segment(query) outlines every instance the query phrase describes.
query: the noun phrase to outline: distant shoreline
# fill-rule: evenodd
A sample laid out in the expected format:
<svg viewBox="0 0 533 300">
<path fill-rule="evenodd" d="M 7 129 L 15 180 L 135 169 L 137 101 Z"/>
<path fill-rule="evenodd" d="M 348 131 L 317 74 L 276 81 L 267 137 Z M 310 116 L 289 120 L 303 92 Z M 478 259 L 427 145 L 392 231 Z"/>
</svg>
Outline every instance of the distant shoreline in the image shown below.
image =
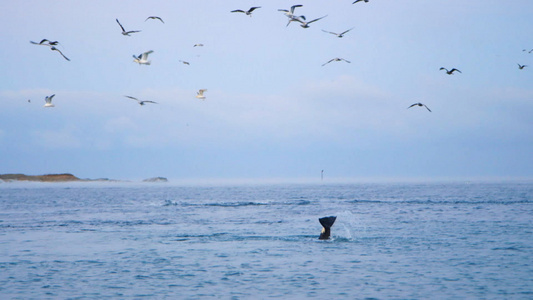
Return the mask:
<svg viewBox="0 0 533 300">
<path fill-rule="evenodd" d="M 0 180 L 5 182 L 22 181 L 45 182 L 71 182 L 94 181 L 115 181 L 106 178 L 100 179 L 81 179 L 69 173 L 64 173 L 60 174 L 53 174 L 37 175 L 15 174 L 0 174 Z"/>
<path fill-rule="evenodd" d="M 17 182 L 21 181 L 42 182 L 123 182 L 122 180 L 118 180 L 106 178 L 90 179 L 82 179 L 72 174 L 68 173 L 55 174 L 35 175 L 30 175 L 14 173 L 15 174 L 0 174 L 0 182 Z M 152 178 L 144 179 L 143 182 L 168 182 L 167 178 L 163 177 L 154 177 Z"/>
</svg>

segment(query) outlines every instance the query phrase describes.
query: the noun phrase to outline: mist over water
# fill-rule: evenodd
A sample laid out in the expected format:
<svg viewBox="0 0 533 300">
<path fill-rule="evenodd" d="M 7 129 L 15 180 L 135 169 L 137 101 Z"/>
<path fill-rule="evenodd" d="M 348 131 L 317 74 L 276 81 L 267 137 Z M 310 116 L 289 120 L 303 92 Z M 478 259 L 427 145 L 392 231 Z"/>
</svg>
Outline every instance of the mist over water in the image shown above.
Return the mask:
<svg viewBox="0 0 533 300">
<path fill-rule="evenodd" d="M 0 184 L 0 293 L 5 299 L 82 298 L 86 299 L 119 298 L 166 298 L 189 299 L 209 298 L 236 299 L 277 298 L 330 298 L 334 299 L 395 298 L 425 299 L 476 298 L 524 299 L 533 296 L 533 268 L 530 262 L 533 252 L 533 183 L 417 183 L 210 185 L 175 186 L 166 184 L 50 184 L 10 183 Z M 321 228 L 317 218 L 336 214 L 337 220 L 332 228 L 332 240 L 318 241 Z"/>
</svg>

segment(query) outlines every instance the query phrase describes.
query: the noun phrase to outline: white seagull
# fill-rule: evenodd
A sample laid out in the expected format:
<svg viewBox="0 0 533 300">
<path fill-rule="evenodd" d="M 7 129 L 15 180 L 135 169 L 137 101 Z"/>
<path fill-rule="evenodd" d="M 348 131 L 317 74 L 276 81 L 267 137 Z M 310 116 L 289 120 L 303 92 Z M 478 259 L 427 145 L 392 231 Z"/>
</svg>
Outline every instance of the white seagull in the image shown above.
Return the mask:
<svg viewBox="0 0 533 300">
<path fill-rule="evenodd" d="M 155 16 L 149 16 L 145 21 L 145 22 L 150 19 L 155 19 L 160 20 L 164 25 L 164 21 L 159 17 Z"/>
<path fill-rule="evenodd" d="M 415 106 L 419 106 L 422 107 L 422 106 L 426 108 L 430 113 L 431 111 L 425 104 L 419 103 L 415 103 L 408 107 L 408 109 Z"/>
<path fill-rule="evenodd" d="M 139 63 L 140 66 L 142 64 L 149 65 L 151 64 L 151 61 L 148 60 L 148 55 L 154 52 L 152 51 L 154 50 L 150 50 L 150 51 L 145 52 L 141 54 L 138 56 L 133 55 L 134 59 L 133 61 L 137 63 Z"/>
<path fill-rule="evenodd" d="M 134 97 L 130 96 L 128 96 L 126 95 L 125 97 L 132 99 L 138 102 L 141 106 L 145 105 L 145 103 L 150 103 L 157 104 L 157 102 L 146 100 L 144 100 L 142 101 Z"/>
<path fill-rule="evenodd" d="M 453 68 L 450 70 L 447 69 L 443 67 L 442 67 L 438 70 L 445 70 L 448 75 L 453 75 L 453 72 L 456 71 L 460 73 L 462 73 L 461 71 L 455 68 Z"/>
<path fill-rule="evenodd" d="M 349 29 L 341 33 L 329 32 L 331 31 L 321 30 L 324 32 L 332 34 L 338 37 L 338 38 L 342 38 L 344 35 L 345 34 L 352 30 L 354 28 L 350 28 L 352 29 Z"/>
<path fill-rule="evenodd" d="M 206 98 L 204 95 L 204 91 L 205 92 L 208 90 L 206 89 L 200 89 L 197 93 L 196 98 L 203 100 L 207 99 Z"/>
<path fill-rule="evenodd" d="M 302 5 L 294 5 L 292 6 L 291 6 L 290 10 L 284 9 L 278 9 L 278 11 L 280 11 L 284 12 L 285 15 L 289 18 L 293 17 L 294 16 L 294 12 L 295 8 L 304 6 Z"/>
<path fill-rule="evenodd" d="M 262 7 L 251 7 L 248 11 L 240 10 L 241 9 L 231 11 L 232 13 L 235 12 L 245 13 L 247 15 L 251 17 L 252 12 L 256 9 L 260 8 Z"/>
<path fill-rule="evenodd" d="M 327 15 L 310 21 L 305 21 L 305 18 L 303 21 L 299 18 L 298 18 L 294 20 L 301 23 L 300 27 L 301 26 L 303 28 L 307 28 L 311 27 L 308 25 L 310 24 L 317 21 L 322 19 L 326 17 Z"/>
<path fill-rule="evenodd" d="M 126 31 L 117 18 L 116 21 L 118 23 L 122 30 L 122 34 L 125 36 L 129 36 L 132 33 L 136 33 L 141 31 Z"/>
<path fill-rule="evenodd" d="M 287 27 L 289 26 L 291 22 L 304 22 L 306 19 L 304 15 L 299 16 L 291 15 L 293 16 L 289 16 L 289 20 L 286 26 Z"/>
<path fill-rule="evenodd" d="M 56 95 L 54 94 L 50 96 L 46 96 L 45 99 L 45 103 L 44 107 L 54 107 L 54 105 L 52 103 L 52 98 Z"/>
<path fill-rule="evenodd" d="M 344 61 L 348 63 L 352 63 L 351 62 L 345 59 L 341 58 L 334 58 L 332 59 L 327 62 L 321 65 L 324 66 L 325 66 L 325 65 L 330 63 L 334 61 Z"/>
</svg>

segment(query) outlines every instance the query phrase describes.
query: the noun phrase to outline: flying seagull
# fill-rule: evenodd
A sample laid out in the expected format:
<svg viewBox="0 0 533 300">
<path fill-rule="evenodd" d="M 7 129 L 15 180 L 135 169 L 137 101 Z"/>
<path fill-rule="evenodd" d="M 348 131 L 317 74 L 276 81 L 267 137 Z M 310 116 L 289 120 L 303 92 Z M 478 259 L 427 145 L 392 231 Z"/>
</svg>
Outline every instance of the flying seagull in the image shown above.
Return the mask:
<svg viewBox="0 0 533 300">
<path fill-rule="evenodd" d="M 345 59 L 341 58 L 334 58 L 332 59 L 327 62 L 321 65 L 324 66 L 325 66 L 325 65 L 330 63 L 334 61 L 344 61 L 348 63 L 352 63 L 351 62 Z"/>
<path fill-rule="evenodd" d="M 262 7 L 251 7 L 248 11 L 240 10 L 241 9 L 231 11 L 232 13 L 235 12 L 245 13 L 245 14 L 250 16 L 251 17 L 252 12 L 256 9 L 261 8 Z"/>
<path fill-rule="evenodd" d="M 344 35 L 345 34 L 353 29 L 352 27 L 351 29 L 349 29 L 341 33 L 337 33 L 324 30 L 321 31 L 332 34 L 338 37 L 338 38 L 342 38 Z"/>
<path fill-rule="evenodd" d="M 54 47 L 55 46 L 59 44 L 59 42 L 57 41 L 50 41 L 46 39 L 44 39 L 39 42 L 39 43 L 33 41 L 29 41 L 33 44 L 37 45 L 48 46 L 52 51 L 56 51 L 60 53 L 67 61 L 70 61 L 70 59 L 65 56 L 60 50 Z"/>
<path fill-rule="evenodd" d="M 419 103 L 415 103 L 408 107 L 408 109 L 415 106 L 419 106 L 423 107 L 422 106 L 426 108 L 430 113 L 431 111 L 425 104 Z"/>
<path fill-rule="evenodd" d="M 59 44 L 59 42 L 57 41 L 51 41 L 47 39 L 42 39 L 39 43 L 32 41 L 29 42 L 36 45 L 49 46 L 55 46 Z"/>
<path fill-rule="evenodd" d="M 52 98 L 56 95 L 54 94 L 50 96 L 46 96 L 45 99 L 45 103 L 44 107 L 54 107 L 54 105 L 52 103 Z"/>
<path fill-rule="evenodd" d="M 299 16 L 291 15 L 293 16 L 289 16 L 289 20 L 286 26 L 287 27 L 289 26 L 291 22 L 301 22 L 306 20 L 306 17 L 303 15 Z"/>
<path fill-rule="evenodd" d="M 205 45 L 201 43 L 199 43 L 192 46 L 195 47 L 202 47 Z"/>
<path fill-rule="evenodd" d="M 149 16 L 145 21 L 145 22 L 150 19 L 155 19 L 160 20 L 164 25 L 164 21 L 159 17 L 155 16 Z"/>
<path fill-rule="evenodd" d="M 294 20 L 301 23 L 300 27 L 301 26 L 303 28 L 307 28 L 311 27 L 308 25 L 310 24 L 317 21 L 322 19 L 326 17 L 327 15 L 310 21 L 305 21 L 305 18 L 303 21 L 299 18 L 298 18 Z"/>
<path fill-rule="evenodd" d="M 180 60 L 178 61 L 186 65 L 190 65 L 191 64 L 187 61 Z"/>
<path fill-rule="evenodd" d="M 370 1 L 368 0 L 357 0 L 352 3 L 353 4 L 354 4 L 358 2 L 365 1 L 363 2 L 367 3 Z"/>
<path fill-rule="evenodd" d="M 138 102 L 141 106 L 145 105 L 145 103 L 150 103 L 157 104 L 157 102 L 146 100 L 144 100 L 142 101 L 134 97 L 130 96 L 128 96 L 126 95 L 125 97 L 132 99 Z"/>
<path fill-rule="evenodd" d="M 518 68 L 521 70 L 525 68 L 526 67 L 528 66 L 526 65 L 522 65 L 518 64 Z"/>
<path fill-rule="evenodd" d="M 533 51 L 533 49 L 532 49 L 528 51 L 527 49 L 523 49 L 523 52 L 527 52 L 526 51 L 529 53 L 532 53 Z"/>
<path fill-rule="evenodd" d="M 141 54 L 138 56 L 133 55 L 134 59 L 134 63 L 135 62 L 139 63 L 140 66 L 142 64 L 149 65 L 151 64 L 151 61 L 148 60 L 148 55 L 154 52 L 151 50 L 146 52 L 145 52 Z"/>
<path fill-rule="evenodd" d="M 278 11 L 283 11 L 286 16 L 290 18 L 294 16 L 294 12 L 295 8 L 304 6 L 302 5 L 294 5 L 292 6 L 291 6 L 290 10 L 284 9 L 278 9 Z"/>
<path fill-rule="evenodd" d="M 56 51 L 60 53 L 63 57 L 64 58 L 68 61 L 70 61 L 70 59 L 65 56 L 61 51 L 53 46 L 52 45 L 50 49 L 53 51 Z"/>
<path fill-rule="evenodd" d="M 447 69 L 443 67 L 442 67 L 438 70 L 445 70 L 448 75 L 453 75 L 453 72 L 456 71 L 460 73 L 462 73 L 461 71 L 455 68 L 453 68 L 450 70 Z"/>
<path fill-rule="evenodd" d="M 122 35 L 127 36 L 128 36 L 132 33 L 136 33 L 141 31 L 126 31 L 117 18 L 116 21 L 118 23 L 122 30 Z"/>
<path fill-rule="evenodd" d="M 197 93 L 196 98 L 203 100 L 205 100 L 206 97 L 204 96 L 204 92 L 208 91 L 206 90 L 208 89 L 200 89 Z"/>
</svg>

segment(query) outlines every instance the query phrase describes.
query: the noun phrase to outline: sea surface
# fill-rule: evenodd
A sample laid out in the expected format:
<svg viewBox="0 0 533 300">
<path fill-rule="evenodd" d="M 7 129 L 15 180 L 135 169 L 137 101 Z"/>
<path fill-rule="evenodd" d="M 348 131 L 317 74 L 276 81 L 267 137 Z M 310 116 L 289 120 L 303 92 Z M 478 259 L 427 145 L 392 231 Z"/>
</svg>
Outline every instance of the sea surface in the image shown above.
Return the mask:
<svg viewBox="0 0 533 300">
<path fill-rule="evenodd" d="M 160 183 L 0 183 L 0 299 L 338 299 L 533 299 L 533 182 L 467 183 L 413 183 L 196 185 L 184 186 Z M 337 215 L 330 240 L 317 240 L 321 229 L 318 217 Z"/>
</svg>

